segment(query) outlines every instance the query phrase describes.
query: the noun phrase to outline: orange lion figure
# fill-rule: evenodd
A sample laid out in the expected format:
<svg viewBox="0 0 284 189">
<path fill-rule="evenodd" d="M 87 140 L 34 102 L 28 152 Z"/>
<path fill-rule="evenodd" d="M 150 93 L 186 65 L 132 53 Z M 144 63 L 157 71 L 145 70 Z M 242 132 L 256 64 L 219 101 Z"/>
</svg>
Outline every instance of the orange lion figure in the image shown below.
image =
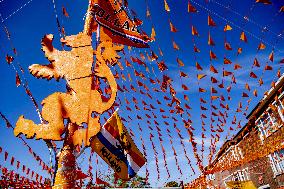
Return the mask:
<svg viewBox="0 0 284 189">
<path fill-rule="evenodd" d="M 91 37 L 84 33 L 80 33 L 76 35 L 66 36 L 61 42 L 72 48 L 70 51 L 66 50 L 61 51 L 53 47 L 52 42 L 53 38 L 52 34 L 46 35 L 42 40 L 42 49 L 50 63 L 47 65 L 42 65 L 34 64 L 29 67 L 31 74 L 37 78 L 54 79 L 58 80 L 62 78 L 66 80 L 68 85 L 71 89 L 65 93 L 60 92 L 56 92 L 50 95 L 42 101 L 42 116 L 45 122 L 41 124 L 36 124 L 31 120 L 25 119 L 24 116 L 20 116 L 16 124 L 14 131 L 14 135 L 25 134 L 27 138 L 45 139 L 58 140 L 62 140 L 61 135 L 65 132 L 64 119 L 68 119 L 70 122 L 79 126 L 85 123 L 89 126 L 84 129 L 80 129 L 76 130 L 73 136 L 73 141 L 74 145 L 81 144 L 89 145 L 89 139 L 96 134 L 100 129 L 99 116 L 95 117 L 92 116 L 94 112 L 98 115 L 111 108 L 115 100 L 117 91 L 117 84 L 113 75 L 107 64 L 115 64 L 120 57 L 117 53 L 123 49 L 123 46 L 114 46 L 112 42 L 104 41 L 99 44 L 96 51 L 93 50 Z M 93 74 L 97 77 L 106 79 L 110 87 L 111 91 L 110 97 L 107 102 L 103 101 L 100 92 L 94 88 L 94 81 L 92 69 L 94 61 L 94 54 L 96 54 L 96 63 Z"/>
</svg>

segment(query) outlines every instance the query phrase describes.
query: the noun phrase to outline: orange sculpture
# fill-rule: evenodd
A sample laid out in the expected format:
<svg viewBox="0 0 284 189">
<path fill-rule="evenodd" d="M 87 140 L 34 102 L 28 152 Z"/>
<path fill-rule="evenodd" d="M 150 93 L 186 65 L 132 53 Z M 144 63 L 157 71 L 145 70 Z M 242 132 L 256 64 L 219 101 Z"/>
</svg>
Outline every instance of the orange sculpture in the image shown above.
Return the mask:
<svg viewBox="0 0 284 189">
<path fill-rule="evenodd" d="M 26 119 L 22 116 L 18 119 L 14 133 L 17 136 L 22 133 L 29 138 L 36 137 L 36 139 L 41 139 L 62 140 L 61 136 L 64 132 L 64 119 L 68 119 L 73 123 L 80 125 L 87 122 L 88 128 L 77 130 L 74 134 L 74 145 L 81 144 L 89 145 L 88 139 L 96 134 L 100 129 L 99 117 L 93 117 L 91 113 L 101 114 L 112 106 L 115 100 L 117 91 L 117 85 L 114 77 L 107 63 L 116 63 L 119 57 L 116 52 L 122 50 L 124 46 L 114 46 L 111 42 L 105 41 L 100 43 L 96 51 L 94 51 L 91 45 L 91 37 L 84 33 L 80 33 L 76 35 L 67 36 L 60 41 L 73 49 L 70 51 L 60 51 L 52 46 L 53 35 L 46 35 L 42 40 L 42 49 L 50 63 L 49 65 L 42 65 L 34 64 L 29 67 L 30 72 L 34 77 L 49 79 L 53 78 L 57 80 L 65 78 L 71 90 L 66 93 L 57 92 L 52 94 L 42 101 L 43 108 L 42 115 L 46 123 L 36 125 L 33 121 Z M 93 87 L 94 81 L 92 72 L 93 58 L 95 52 L 96 58 L 95 76 L 106 79 L 110 86 L 112 92 L 108 101 L 104 102 L 99 91 Z"/>
</svg>

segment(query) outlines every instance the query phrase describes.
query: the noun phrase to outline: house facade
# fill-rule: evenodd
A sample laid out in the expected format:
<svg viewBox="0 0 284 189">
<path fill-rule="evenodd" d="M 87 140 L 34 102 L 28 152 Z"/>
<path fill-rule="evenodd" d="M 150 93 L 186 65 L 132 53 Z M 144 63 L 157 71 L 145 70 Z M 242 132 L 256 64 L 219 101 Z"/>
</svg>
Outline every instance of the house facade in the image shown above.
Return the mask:
<svg viewBox="0 0 284 189">
<path fill-rule="evenodd" d="M 284 188 L 284 75 L 282 75 L 272 88 L 267 92 L 263 98 L 251 112 L 247 117 L 248 123 L 230 140 L 225 142 L 217 154 L 214 160 L 206 169 L 208 188 L 229 188 L 230 183 L 239 183 L 239 185 L 246 184 L 248 189 L 250 184 L 256 188 L 264 189 L 267 188 Z"/>
</svg>

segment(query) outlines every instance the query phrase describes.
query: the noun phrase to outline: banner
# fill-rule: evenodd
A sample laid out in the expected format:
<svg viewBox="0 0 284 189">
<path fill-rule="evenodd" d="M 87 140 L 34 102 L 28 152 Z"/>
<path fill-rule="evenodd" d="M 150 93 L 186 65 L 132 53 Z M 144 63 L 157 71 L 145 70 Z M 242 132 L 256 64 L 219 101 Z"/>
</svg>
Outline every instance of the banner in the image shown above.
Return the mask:
<svg viewBox="0 0 284 189">
<path fill-rule="evenodd" d="M 226 182 L 227 187 L 231 189 L 257 189 L 253 183 L 252 181 L 228 181 L 230 182 Z"/>
<path fill-rule="evenodd" d="M 146 160 L 142 154 L 136 146 L 133 141 L 118 115 L 117 111 L 115 111 L 109 120 L 105 124 L 101 129 L 101 130 L 91 141 L 91 145 L 92 151 L 95 151 L 115 172 L 121 179 L 126 180 L 130 179 L 130 178 L 134 177 L 141 167 L 145 164 Z"/>
<path fill-rule="evenodd" d="M 126 7 L 116 0 L 94 0 L 91 9 L 91 13 L 98 24 L 107 30 L 103 30 L 112 40 L 112 42 L 141 48 L 149 47 L 148 42 L 152 40 L 145 34 L 140 33 L 138 29 L 138 25 L 129 17 L 126 11 Z"/>
</svg>

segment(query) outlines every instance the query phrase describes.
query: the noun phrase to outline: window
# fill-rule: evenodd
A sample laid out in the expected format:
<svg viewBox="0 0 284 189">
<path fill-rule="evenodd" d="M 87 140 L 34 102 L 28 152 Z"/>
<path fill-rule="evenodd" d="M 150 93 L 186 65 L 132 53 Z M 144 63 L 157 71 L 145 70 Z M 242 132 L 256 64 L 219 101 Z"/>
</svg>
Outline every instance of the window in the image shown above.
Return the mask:
<svg viewBox="0 0 284 189">
<path fill-rule="evenodd" d="M 284 172 L 284 149 L 280 149 L 282 150 L 277 151 L 272 154 L 269 155 L 270 160 L 272 168 L 273 171 L 275 176 L 281 174 L 283 174 Z"/>
<path fill-rule="evenodd" d="M 268 110 L 264 112 L 256 122 L 256 126 L 257 125 L 259 129 L 261 134 L 261 138 L 264 139 L 264 138 L 269 136 L 273 133 L 281 126 L 278 121 L 279 118 L 276 118 L 279 116 L 274 114 L 276 113 L 271 110 L 273 109 L 268 109 Z"/>
</svg>

